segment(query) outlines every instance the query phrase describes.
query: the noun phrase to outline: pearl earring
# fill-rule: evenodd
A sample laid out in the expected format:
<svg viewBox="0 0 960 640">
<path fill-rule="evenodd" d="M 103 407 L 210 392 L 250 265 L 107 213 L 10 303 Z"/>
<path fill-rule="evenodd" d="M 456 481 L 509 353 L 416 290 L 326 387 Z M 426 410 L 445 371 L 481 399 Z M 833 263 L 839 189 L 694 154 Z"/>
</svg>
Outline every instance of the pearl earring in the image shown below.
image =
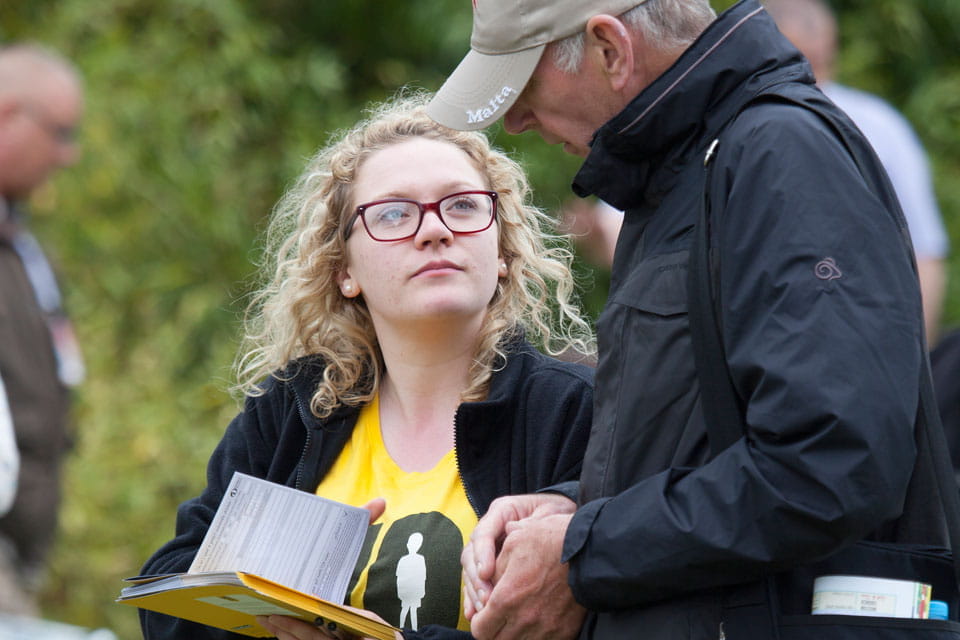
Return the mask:
<svg viewBox="0 0 960 640">
<path fill-rule="evenodd" d="M 352 293 L 353 289 L 352 285 L 348 283 L 344 285 L 344 292 L 348 294 Z"/>
</svg>

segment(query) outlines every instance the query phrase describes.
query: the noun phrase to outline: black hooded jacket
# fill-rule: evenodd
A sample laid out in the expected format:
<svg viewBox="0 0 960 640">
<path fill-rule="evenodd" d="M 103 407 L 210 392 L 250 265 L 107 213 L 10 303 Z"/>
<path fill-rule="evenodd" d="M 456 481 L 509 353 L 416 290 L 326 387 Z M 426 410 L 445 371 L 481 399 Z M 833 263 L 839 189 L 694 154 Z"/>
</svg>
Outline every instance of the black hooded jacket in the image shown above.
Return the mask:
<svg viewBox="0 0 960 640">
<path fill-rule="evenodd" d="M 924 349 L 919 291 L 909 249 L 894 215 L 898 205 L 870 189 L 832 128 L 812 110 L 781 101 L 758 100 L 759 95 L 777 91 L 849 120 L 817 91 L 809 65 L 779 32 L 756 0 L 744 0 L 719 17 L 677 62 L 595 135 L 590 153 L 573 184 L 579 195 L 595 194 L 626 212 L 615 255 L 610 296 L 598 324 L 600 346 L 593 431 L 581 475 L 581 506 L 568 528 L 564 550 L 576 599 L 592 610 L 582 637 L 655 639 L 719 638 L 723 587 L 745 583 L 825 556 L 868 535 L 901 514 L 916 456 L 914 430 Z M 687 315 L 687 261 L 704 187 L 704 162 L 709 145 L 718 138 L 710 191 L 722 337 L 730 373 L 744 413 L 746 435 L 724 451 L 709 450 Z"/>
</svg>

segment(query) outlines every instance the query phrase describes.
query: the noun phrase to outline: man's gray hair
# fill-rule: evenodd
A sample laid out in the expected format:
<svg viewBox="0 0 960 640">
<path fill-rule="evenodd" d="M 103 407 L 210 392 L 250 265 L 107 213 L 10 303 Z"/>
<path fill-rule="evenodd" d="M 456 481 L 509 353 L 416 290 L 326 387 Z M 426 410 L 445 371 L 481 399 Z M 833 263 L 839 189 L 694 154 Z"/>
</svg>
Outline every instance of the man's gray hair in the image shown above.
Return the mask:
<svg viewBox="0 0 960 640">
<path fill-rule="evenodd" d="M 77 67 L 68 59 L 52 49 L 40 44 L 31 42 L 23 42 L 0 46 L 0 96 L 6 95 L 19 96 L 29 95 L 36 87 L 38 80 L 51 77 L 67 80 L 79 88 L 82 83 L 81 75 Z"/>
<path fill-rule="evenodd" d="M 630 28 L 642 34 L 649 43 L 658 49 L 667 50 L 685 48 L 693 42 L 716 17 L 716 13 L 711 7 L 708 0 L 649 0 L 620 15 L 620 19 Z M 582 31 L 555 42 L 552 51 L 554 64 L 560 72 L 571 73 L 578 69 L 582 61 L 584 53 L 584 32 Z"/>
</svg>

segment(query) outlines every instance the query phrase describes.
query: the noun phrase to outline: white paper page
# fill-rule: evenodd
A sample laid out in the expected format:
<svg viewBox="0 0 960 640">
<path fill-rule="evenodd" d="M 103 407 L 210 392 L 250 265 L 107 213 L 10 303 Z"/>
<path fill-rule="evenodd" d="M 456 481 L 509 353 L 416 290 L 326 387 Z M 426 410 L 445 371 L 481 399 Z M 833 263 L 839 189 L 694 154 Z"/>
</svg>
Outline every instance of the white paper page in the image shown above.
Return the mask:
<svg viewBox="0 0 960 640">
<path fill-rule="evenodd" d="M 3 382 L 0 378 L 0 517 L 12 507 L 17 492 L 20 461 L 13 423 Z"/>
<path fill-rule="evenodd" d="M 369 521 L 369 512 L 241 473 L 236 471 L 189 572 L 236 571 L 251 573 L 333 602 L 342 603 L 353 570 L 359 555 Z"/>
</svg>

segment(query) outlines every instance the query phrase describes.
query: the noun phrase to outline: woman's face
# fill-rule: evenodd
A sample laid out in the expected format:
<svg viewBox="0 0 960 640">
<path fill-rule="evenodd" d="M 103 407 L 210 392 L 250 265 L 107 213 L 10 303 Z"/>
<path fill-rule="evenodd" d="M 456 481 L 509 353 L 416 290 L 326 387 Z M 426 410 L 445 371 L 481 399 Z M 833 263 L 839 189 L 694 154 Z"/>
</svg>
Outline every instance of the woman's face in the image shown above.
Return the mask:
<svg viewBox="0 0 960 640">
<path fill-rule="evenodd" d="M 499 254 L 497 224 L 474 234 L 453 234 L 441 221 L 433 210 L 426 212 L 416 236 L 404 240 L 385 242 L 372 240 L 358 217 L 347 242 L 346 268 L 340 274 L 340 290 L 347 298 L 362 294 L 379 333 L 386 323 L 396 328 L 430 328 L 430 323 L 439 320 L 473 324 L 478 327 L 495 292 L 498 279 L 507 275 Z M 385 148 L 370 155 L 359 168 L 354 185 L 353 206 L 387 198 L 407 198 L 424 203 L 435 202 L 448 195 L 462 191 L 489 189 L 486 180 L 464 151 L 451 143 L 423 138 L 414 138 Z"/>
</svg>

